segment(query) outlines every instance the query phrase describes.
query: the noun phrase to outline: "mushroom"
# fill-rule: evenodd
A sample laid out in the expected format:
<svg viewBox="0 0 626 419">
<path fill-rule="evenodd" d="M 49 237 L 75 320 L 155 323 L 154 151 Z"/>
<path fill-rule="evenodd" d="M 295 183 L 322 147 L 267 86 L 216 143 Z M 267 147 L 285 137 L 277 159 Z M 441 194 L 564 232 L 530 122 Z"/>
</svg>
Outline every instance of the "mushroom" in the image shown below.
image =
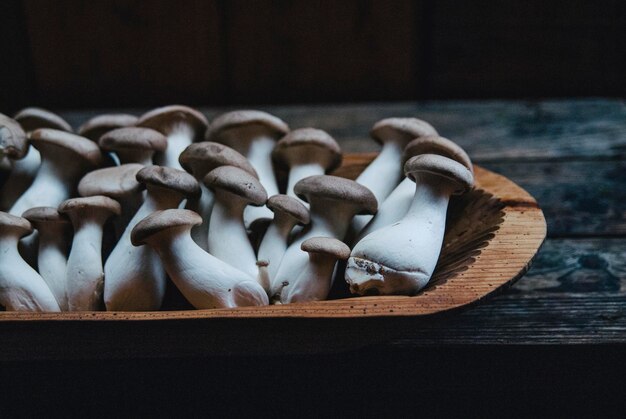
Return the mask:
<svg viewBox="0 0 626 419">
<path fill-rule="evenodd" d="M 370 133 L 373 139 L 382 144 L 382 148 L 379 154 L 357 178 L 356 181 L 370 189 L 374 194 L 378 202 L 382 203 L 400 182 L 402 178 L 402 162 L 403 150 L 408 143 L 415 138 L 430 135 L 437 135 L 436 131 L 431 125 L 424 121 L 416 118 L 388 118 L 379 121 L 374 125 Z M 353 230 L 358 233 L 371 220 L 373 216 L 357 216 L 352 222 Z"/>
<path fill-rule="evenodd" d="M 113 130 L 120 128 L 133 126 L 138 120 L 137 116 L 121 113 L 123 114 L 104 114 L 93 117 L 86 121 L 78 130 L 78 134 L 91 140 L 97 143 L 102 135 Z"/>
<path fill-rule="evenodd" d="M 372 232 L 381 228 L 399 221 L 406 213 L 411 204 L 415 191 L 415 184 L 410 178 L 406 177 L 400 183 L 380 206 L 376 215 L 359 234 L 356 242 Z M 427 136 L 414 139 L 409 143 L 405 149 L 404 156 L 405 161 L 414 156 L 422 154 L 436 154 L 444 156 L 454 160 L 462 164 L 473 173 L 473 169 L 471 161 L 466 152 L 459 146 L 455 143 L 445 138 L 437 136 Z"/>
<path fill-rule="evenodd" d="M 162 152 L 166 150 L 168 144 L 167 139 L 164 135 L 157 131 L 149 128 L 133 127 L 125 127 L 112 130 L 104 134 L 99 138 L 98 143 L 101 149 L 106 151 L 113 152 L 117 155 L 121 164 L 132 163 L 137 163 L 146 166 L 153 165 L 152 159 L 155 152 Z"/>
<path fill-rule="evenodd" d="M 310 220 L 309 210 L 304 206 L 300 200 L 286 195 L 279 194 L 269 198 L 266 205 L 270 210 L 274 212 L 274 217 L 265 234 L 258 249 L 258 261 L 265 261 L 264 267 L 266 267 L 269 280 L 275 276 L 284 254 L 287 248 L 289 235 L 296 224 L 307 225 Z"/>
<path fill-rule="evenodd" d="M 410 158 L 405 165 L 405 174 L 415 182 L 415 193 L 408 211 L 400 221 L 371 233 L 356 244 L 348 261 L 345 277 L 353 294 L 367 294 L 371 293 L 413 295 L 427 284 L 435 268 L 441 250 L 445 228 L 447 206 L 451 195 L 462 193 L 473 186 L 473 174 L 462 164 L 443 156 L 431 154 L 423 154 Z"/>
<path fill-rule="evenodd" d="M 104 282 L 104 274 L 102 264 L 102 248 L 103 226 L 107 219 L 113 215 L 120 215 L 121 209 L 119 203 L 105 196 L 75 198 L 64 201 L 58 208 L 60 212 L 68 215 L 74 227 L 74 235 L 66 269 L 66 281 L 69 311 L 91 311 L 100 309 Z"/>
<path fill-rule="evenodd" d="M 8 163 L 10 172 L 2 188 L 0 195 L 0 209 L 8 210 L 17 198 L 28 186 L 32 180 L 30 176 L 30 170 L 25 173 L 19 168 L 15 168 L 15 162 L 22 160 L 27 156 L 29 146 L 27 142 L 26 134 L 18 122 L 0 113 L 0 159 Z"/>
<path fill-rule="evenodd" d="M 186 209 L 190 209 L 200 214 L 203 220 L 202 224 L 193 227 L 191 231 L 192 239 L 204 250 L 208 250 L 208 234 L 210 218 L 214 202 L 214 196 L 212 191 L 205 186 L 202 182 L 204 178 L 209 172 L 218 167 L 225 165 L 239 167 L 257 178 L 256 172 L 245 157 L 233 149 L 225 145 L 213 142 L 205 142 L 191 144 L 180 154 L 179 161 L 183 168 L 194 176 L 200 183 L 201 194 L 198 200 L 188 200 Z"/>
<path fill-rule="evenodd" d="M 20 197 L 11 208 L 9 212 L 15 215 L 21 215 L 24 211 L 37 206 L 45 206 L 56 207 L 62 202 L 72 196 L 79 178 L 90 168 L 96 167 L 102 163 L 102 156 L 97 145 L 91 141 L 83 137 L 66 132 L 53 129 L 44 128 L 36 130 L 30 134 L 30 143 L 40 151 L 42 160 L 41 165 L 32 184 Z"/>
<path fill-rule="evenodd" d="M 228 145 L 246 157 L 257 172 L 259 180 L 269 196 L 279 193 L 278 187 L 273 167 L 271 154 L 277 140 L 289 131 L 288 125 L 280 119 L 265 112 L 253 110 L 242 110 L 225 113 L 219 116 L 212 121 L 208 128 L 205 136 L 208 141 L 214 141 Z M 247 228 L 257 219 L 272 219 L 272 213 L 267 207 L 250 207 L 245 211 L 244 221 Z"/>
<path fill-rule="evenodd" d="M 119 238 L 122 234 L 130 220 L 134 215 L 143 202 L 142 185 L 137 181 L 136 176 L 139 171 L 145 167 L 141 164 L 135 163 L 130 163 L 119 166 L 111 167 L 95 170 L 86 174 L 80 181 L 78 185 L 78 192 L 80 196 L 85 197 L 103 195 L 113 199 L 119 202 L 121 206 L 121 216 L 114 219 L 113 223 L 115 231 L 115 239 Z"/>
<path fill-rule="evenodd" d="M 137 173 L 136 177 L 139 182 L 146 185 L 147 193 L 143 204 L 131 219 L 117 244 L 109 256 L 105 263 L 104 269 L 106 280 L 104 288 L 104 299 L 107 310 L 130 311 L 137 311 L 158 310 L 162 303 L 166 286 L 166 279 L 165 272 L 157 254 L 149 247 L 134 247 L 131 242 L 131 233 L 134 227 L 143 219 L 155 211 L 176 208 L 184 198 L 197 196 L 200 192 L 198 183 L 193 176 L 183 171 L 167 167 L 155 166 L 150 166 L 144 168 Z"/>
<path fill-rule="evenodd" d="M 42 108 L 32 107 L 27 107 L 18 112 L 14 117 L 27 133 L 40 128 L 50 128 L 68 132 L 73 132 L 72 127 L 62 118 L 58 115 L 52 112 Z"/>
<path fill-rule="evenodd" d="M 182 151 L 189 145 L 196 140 L 202 137 L 207 127 L 208 122 L 202 113 L 186 106 L 178 105 L 172 105 L 151 110 L 140 117 L 136 126 L 155 129 L 167 137 L 167 149 L 162 153 L 155 154 L 155 161 L 158 165 L 181 169 L 178 159 Z"/>
<path fill-rule="evenodd" d="M 70 242 L 70 222 L 67 216 L 58 212 L 57 208 L 47 207 L 35 207 L 26 211 L 23 215 L 39 233 L 39 242 L 37 264 L 39 273 L 50 289 L 62 311 L 68 311 L 66 279 L 67 256 Z"/>
<path fill-rule="evenodd" d="M 308 260 L 306 252 L 301 250 L 301 244 L 307 239 L 318 236 L 327 237 L 343 240 L 346 235 L 352 218 L 357 214 L 374 214 L 377 209 L 377 203 L 373 193 L 364 186 L 348 179 L 329 175 L 318 175 L 305 178 L 296 184 L 294 188 L 295 193 L 310 204 L 310 224 L 303 230 L 303 234 L 288 247 L 276 274 L 272 279 L 271 296 L 281 295 L 281 289 L 295 280 L 306 265 Z"/>
<path fill-rule="evenodd" d="M 239 269 L 254 278 L 258 278 L 257 261 L 254 250 L 247 235 L 243 220 L 244 209 L 249 205 L 261 206 L 265 204 L 268 198 L 265 190 L 257 178 L 244 170 L 234 166 L 220 166 L 208 173 L 204 179 L 204 184 L 214 192 L 215 200 L 209 225 L 208 244 L 208 251 L 217 258 Z"/>
<path fill-rule="evenodd" d="M 18 242 L 21 237 L 30 234 L 32 230 L 30 222 L 24 218 L 11 215 L 0 211 L 0 304 L 10 311 L 28 311 L 59 312 L 60 308 L 51 290 L 38 273 L 24 261 L 18 251 Z"/>
<path fill-rule="evenodd" d="M 190 233 L 191 227 L 202 222 L 201 217 L 193 211 L 181 209 L 172 209 L 155 212 L 137 224 L 131 234 L 132 243 L 136 246 L 148 243 L 159 255 L 167 273 L 184 296 L 196 309 L 228 308 L 246 306 L 259 306 L 268 304 L 268 298 L 264 289 L 247 274 L 218 259 L 200 248 L 192 239 Z"/>
<path fill-rule="evenodd" d="M 325 237 L 313 237 L 302 242 L 301 249 L 309 254 L 309 261 L 303 271 L 297 276 L 296 280 L 291 282 L 287 287 L 283 288 L 281 295 L 281 303 L 303 302 L 325 300 L 328 296 L 332 284 L 333 274 L 337 260 L 346 260 L 350 255 L 350 248 L 345 244 L 337 239 Z"/>
<path fill-rule="evenodd" d="M 314 175 L 322 175 L 335 169 L 340 166 L 342 159 L 341 149 L 334 139 L 324 131 L 312 128 L 301 128 L 290 132 L 277 142 L 272 154 L 273 160 L 276 165 L 289 171 L 286 195 L 296 197 L 293 189 L 295 184 L 306 177 Z"/>
</svg>

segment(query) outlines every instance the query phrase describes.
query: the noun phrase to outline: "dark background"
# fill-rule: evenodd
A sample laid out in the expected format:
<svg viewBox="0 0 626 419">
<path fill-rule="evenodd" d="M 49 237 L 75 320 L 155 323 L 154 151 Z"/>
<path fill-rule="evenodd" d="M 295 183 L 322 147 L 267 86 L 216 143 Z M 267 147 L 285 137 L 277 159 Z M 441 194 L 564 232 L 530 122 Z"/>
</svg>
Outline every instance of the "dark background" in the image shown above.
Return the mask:
<svg viewBox="0 0 626 419">
<path fill-rule="evenodd" d="M 0 48 L 3 57 L 0 72 L 0 109 L 7 114 L 31 104 L 55 108 L 148 107 L 171 103 L 194 105 L 221 105 L 441 99 L 574 97 L 583 96 L 626 97 L 626 3 L 622 0 L 592 1 L 543 0 L 462 2 L 450 0 L 431 1 L 345 0 L 294 1 L 192 0 L 165 1 L 117 0 L 2 0 L 0 17 Z"/>
</svg>

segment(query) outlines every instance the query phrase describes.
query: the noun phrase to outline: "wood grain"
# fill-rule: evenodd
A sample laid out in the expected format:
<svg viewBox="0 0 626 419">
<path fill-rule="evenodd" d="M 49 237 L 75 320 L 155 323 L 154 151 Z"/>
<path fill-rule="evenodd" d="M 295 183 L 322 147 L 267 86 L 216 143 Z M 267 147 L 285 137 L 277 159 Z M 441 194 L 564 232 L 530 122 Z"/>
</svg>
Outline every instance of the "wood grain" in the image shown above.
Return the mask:
<svg viewBox="0 0 626 419">
<path fill-rule="evenodd" d="M 393 296 L 359 297 L 297 304 L 251 307 L 223 310 L 202 310 L 118 313 L 108 312 L 32 313 L 0 312 L 0 321 L 42 321 L 47 320 L 64 321 L 87 320 L 162 320 L 216 318 L 251 318 L 294 317 L 317 318 L 390 316 L 420 316 L 455 309 L 475 303 L 518 279 L 524 274 L 547 234 L 545 220 L 533 197 L 506 178 L 475 166 L 476 191 L 469 194 L 456 203 L 456 209 L 451 208 L 451 216 L 439 264 L 435 271 L 432 284 L 415 297 Z M 353 177 L 373 156 L 345 155 L 342 173 Z"/>
</svg>

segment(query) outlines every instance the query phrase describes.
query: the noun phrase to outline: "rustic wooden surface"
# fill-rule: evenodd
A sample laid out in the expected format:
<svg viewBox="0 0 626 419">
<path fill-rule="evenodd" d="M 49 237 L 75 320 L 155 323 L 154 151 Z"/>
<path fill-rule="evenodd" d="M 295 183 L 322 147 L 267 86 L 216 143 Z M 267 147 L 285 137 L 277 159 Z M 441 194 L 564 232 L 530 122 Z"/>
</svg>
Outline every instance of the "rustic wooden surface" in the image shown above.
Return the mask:
<svg viewBox="0 0 626 419">
<path fill-rule="evenodd" d="M 626 344 L 626 309 L 624 295 L 626 288 L 626 239 L 624 235 L 626 211 L 626 192 L 622 180 L 626 178 L 626 108 L 622 101 L 594 99 L 573 101 L 522 102 L 463 102 L 405 103 L 304 107 L 274 107 L 269 110 L 283 117 L 294 127 L 311 125 L 328 129 L 347 151 L 376 151 L 376 144 L 367 138 L 367 130 L 376 119 L 392 115 L 413 115 L 431 120 L 443 134 L 463 145 L 478 164 L 509 177 L 537 198 L 548 222 L 548 238 L 529 272 L 513 287 L 487 302 L 461 313 L 428 318 L 360 319 L 276 319 L 271 322 L 225 319 L 215 322 L 130 322 L 118 327 L 110 322 L 0 324 L 0 335 L 3 343 L 2 359 L 48 359 L 200 356 L 208 354 L 239 354 L 314 353 L 345 350 L 359 346 L 359 342 L 370 341 L 379 352 L 460 345 L 597 344 Z M 233 349 L 224 338 L 224 331 L 241 328 L 240 345 Z M 74 126 L 97 111 L 63 113 Z M 215 116 L 222 109 L 202 109 L 209 116 Z"/>
</svg>

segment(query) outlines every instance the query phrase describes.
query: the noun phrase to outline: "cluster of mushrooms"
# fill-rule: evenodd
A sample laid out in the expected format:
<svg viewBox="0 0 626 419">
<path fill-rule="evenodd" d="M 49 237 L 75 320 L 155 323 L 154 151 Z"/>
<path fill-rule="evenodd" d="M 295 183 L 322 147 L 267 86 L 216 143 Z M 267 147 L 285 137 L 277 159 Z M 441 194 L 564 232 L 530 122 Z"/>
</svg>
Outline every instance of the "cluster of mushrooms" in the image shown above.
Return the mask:
<svg viewBox="0 0 626 419">
<path fill-rule="evenodd" d="M 339 167 L 343 158 L 339 145 L 327 132 L 312 128 L 291 129 L 281 119 L 261 111 L 235 111 L 222 114 L 209 123 L 203 114 L 189 107 L 176 105 L 153 109 L 140 117 L 124 114 L 104 114 L 86 121 L 76 133 L 62 117 L 40 108 L 25 108 L 12 118 L 0 115 L 0 305 L 10 311 L 148 311 L 161 309 L 168 277 L 194 308 L 207 309 L 292 303 L 327 299 L 334 278 L 344 276 L 353 294 L 414 295 L 429 282 L 442 246 L 449 198 L 474 186 L 471 159 L 457 144 L 439 136 L 430 124 L 415 118 L 388 118 L 375 123 L 370 135 L 383 146 L 380 153 L 355 181 L 327 174 Z M 337 261 L 345 261 L 345 272 L 337 272 Z"/>
</svg>

